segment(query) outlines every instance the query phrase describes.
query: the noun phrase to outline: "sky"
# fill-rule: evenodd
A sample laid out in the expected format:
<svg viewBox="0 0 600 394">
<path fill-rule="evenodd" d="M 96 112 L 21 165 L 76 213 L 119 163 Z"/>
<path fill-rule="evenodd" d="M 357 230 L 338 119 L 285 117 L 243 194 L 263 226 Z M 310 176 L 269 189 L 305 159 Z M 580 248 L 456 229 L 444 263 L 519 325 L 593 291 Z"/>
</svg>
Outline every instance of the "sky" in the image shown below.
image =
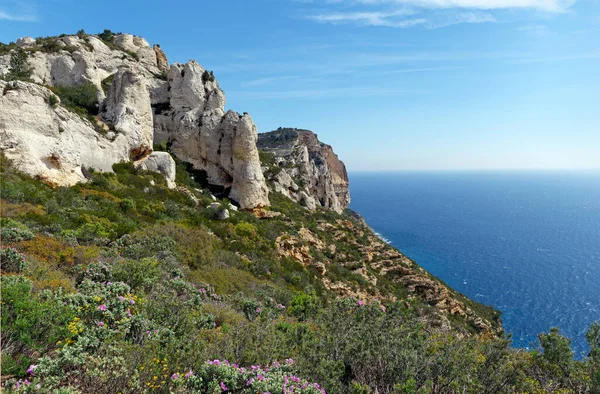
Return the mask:
<svg viewBox="0 0 600 394">
<path fill-rule="evenodd" d="M 25 35 L 34 37 L 73 33 L 81 29 L 93 34 L 107 29 L 144 36 L 151 44 L 159 43 L 172 63 L 194 59 L 214 73 L 227 97 L 227 108 L 250 113 L 261 133 L 281 127 L 309 128 L 333 148 L 351 171 L 400 170 L 586 169 L 600 169 L 600 0 L 230 0 L 208 1 L 179 0 L 175 2 L 139 0 L 114 1 L 50 0 L 0 0 L 0 42 L 7 43 Z"/>
</svg>

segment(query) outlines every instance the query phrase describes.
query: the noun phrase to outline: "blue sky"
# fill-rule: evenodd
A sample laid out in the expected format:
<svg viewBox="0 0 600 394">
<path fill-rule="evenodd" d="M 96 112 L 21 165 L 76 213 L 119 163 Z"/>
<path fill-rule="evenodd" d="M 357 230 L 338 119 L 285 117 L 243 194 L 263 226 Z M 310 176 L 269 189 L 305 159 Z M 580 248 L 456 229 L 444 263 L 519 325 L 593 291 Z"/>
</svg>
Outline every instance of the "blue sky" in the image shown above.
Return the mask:
<svg viewBox="0 0 600 394">
<path fill-rule="evenodd" d="M 332 146 L 351 170 L 600 168 L 600 0 L 278 0 L 162 1 L 0 0 L 0 41 L 8 42 L 26 34 L 34 37 L 76 32 L 81 27 L 91 34 L 106 28 L 140 35 L 162 47 L 172 63 L 196 58 L 204 67 L 213 70 L 228 98 L 228 108 L 251 114 L 261 133 L 281 126 L 311 129 Z"/>
</svg>

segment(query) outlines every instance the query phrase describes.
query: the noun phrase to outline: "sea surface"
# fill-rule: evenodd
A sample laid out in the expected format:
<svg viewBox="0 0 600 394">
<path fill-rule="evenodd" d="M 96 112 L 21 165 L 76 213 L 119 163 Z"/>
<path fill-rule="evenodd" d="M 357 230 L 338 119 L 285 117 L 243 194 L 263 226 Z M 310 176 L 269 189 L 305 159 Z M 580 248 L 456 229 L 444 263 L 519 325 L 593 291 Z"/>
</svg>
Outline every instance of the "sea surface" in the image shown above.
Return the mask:
<svg viewBox="0 0 600 394">
<path fill-rule="evenodd" d="M 600 172 L 549 171 L 545 172 L 491 172 L 387 172 L 373 173 L 359 172 L 350 174 L 351 208 L 361 214 L 375 231 L 406 255 L 457 290 L 477 301 L 501 310 L 505 329 L 513 335 L 513 347 L 538 348 L 537 334 L 556 326 L 573 340 L 573 348 L 579 358 L 588 348 L 584 336 L 593 321 L 600 320 Z"/>
</svg>

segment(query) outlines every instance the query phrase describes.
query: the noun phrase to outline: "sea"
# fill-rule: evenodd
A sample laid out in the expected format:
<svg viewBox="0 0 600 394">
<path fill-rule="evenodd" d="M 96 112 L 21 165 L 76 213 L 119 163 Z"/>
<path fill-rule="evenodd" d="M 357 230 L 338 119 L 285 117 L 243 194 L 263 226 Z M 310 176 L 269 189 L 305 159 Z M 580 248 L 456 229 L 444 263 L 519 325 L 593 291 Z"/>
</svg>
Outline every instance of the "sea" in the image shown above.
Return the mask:
<svg viewBox="0 0 600 394">
<path fill-rule="evenodd" d="M 538 349 L 537 335 L 556 326 L 573 341 L 572 347 L 579 359 L 589 350 L 584 336 L 591 323 L 600 320 L 600 171 L 484 171 L 486 172 L 350 172 L 351 205 L 381 237 L 420 265 L 455 289 L 472 299 L 500 310 L 505 330 L 512 334 L 513 347 Z"/>
</svg>

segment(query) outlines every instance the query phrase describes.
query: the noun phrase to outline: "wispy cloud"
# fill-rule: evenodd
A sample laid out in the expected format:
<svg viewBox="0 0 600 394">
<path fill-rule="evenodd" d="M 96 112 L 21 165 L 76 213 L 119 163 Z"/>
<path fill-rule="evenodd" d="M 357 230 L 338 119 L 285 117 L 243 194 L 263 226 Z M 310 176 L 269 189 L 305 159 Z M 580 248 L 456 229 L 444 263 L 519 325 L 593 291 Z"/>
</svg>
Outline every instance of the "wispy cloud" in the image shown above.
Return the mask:
<svg viewBox="0 0 600 394">
<path fill-rule="evenodd" d="M 17 22 L 36 22 L 37 20 L 37 15 L 17 14 L 9 13 L 5 11 L 1 10 L 0 11 L 0 20 L 5 20 Z"/>
<path fill-rule="evenodd" d="M 410 18 L 404 17 L 407 15 L 415 15 L 417 12 L 403 10 L 392 12 L 343 12 L 323 13 L 307 16 L 307 18 L 318 22 L 335 24 L 352 23 L 363 26 L 375 26 L 399 28 L 407 28 L 417 26 L 422 26 L 426 28 L 433 29 L 464 23 L 478 23 L 495 22 L 496 18 L 492 14 L 477 11 L 446 13 L 437 15 L 421 16 L 415 16 Z"/>
<path fill-rule="evenodd" d="M 299 79 L 299 76 L 279 76 L 277 77 L 269 77 L 256 79 L 244 82 L 243 81 L 241 85 L 244 87 L 252 87 L 266 85 L 279 82 L 292 80 Z"/>
<path fill-rule="evenodd" d="M 523 10 L 521 12 L 555 14 L 565 12 L 574 4 L 576 0 L 332 0 L 314 0 L 309 2 L 312 9 L 305 13 L 304 18 L 322 23 L 337 24 L 352 24 L 360 26 L 374 26 L 400 28 L 406 28 L 418 26 L 433 29 L 459 24 L 474 24 L 496 22 L 498 15 L 509 10 Z"/>
<path fill-rule="evenodd" d="M 531 25 L 527 26 L 524 26 L 516 29 L 519 31 L 521 31 L 534 36 L 541 37 L 549 35 L 550 32 L 548 28 L 544 25 Z"/>
<path fill-rule="evenodd" d="M 38 21 L 37 11 L 37 7 L 35 3 L 27 1 L 17 0 L 6 0 L 2 2 L 2 6 L 0 9 L 0 20 L 3 20 L 17 22 L 34 22 Z"/>
<path fill-rule="evenodd" d="M 347 87 L 320 89 L 303 89 L 275 91 L 245 91 L 231 92 L 230 95 L 234 95 L 238 99 L 320 99 L 343 98 L 359 98 L 379 96 L 388 96 L 407 95 L 426 94 L 430 92 L 423 90 L 413 90 L 389 88 L 381 87 L 366 86 L 362 87 Z"/>
<path fill-rule="evenodd" d="M 492 10 L 497 9 L 526 8 L 537 9 L 552 12 L 561 12 L 572 6 L 576 0 L 346 0 L 342 2 L 349 3 L 371 5 L 378 5 L 387 4 L 435 9 L 436 8 L 455 8 Z"/>
</svg>

